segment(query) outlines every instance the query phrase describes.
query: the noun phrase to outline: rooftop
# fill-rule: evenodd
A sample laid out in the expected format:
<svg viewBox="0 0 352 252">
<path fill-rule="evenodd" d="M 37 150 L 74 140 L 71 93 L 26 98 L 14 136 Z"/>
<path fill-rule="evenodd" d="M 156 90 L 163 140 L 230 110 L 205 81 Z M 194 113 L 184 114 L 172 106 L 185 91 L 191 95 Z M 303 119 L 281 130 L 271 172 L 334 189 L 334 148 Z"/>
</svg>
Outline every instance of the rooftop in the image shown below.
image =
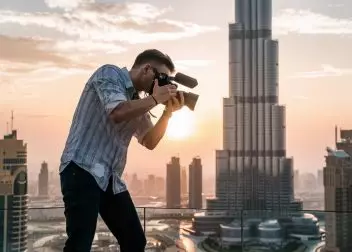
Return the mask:
<svg viewBox="0 0 352 252">
<path fill-rule="evenodd" d="M 329 156 L 334 156 L 338 158 L 350 158 L 350 155 L 346 152 L 343 150 L 334 150 L 329 147 L 327 147 L 327 151 Z"/>
</svg>

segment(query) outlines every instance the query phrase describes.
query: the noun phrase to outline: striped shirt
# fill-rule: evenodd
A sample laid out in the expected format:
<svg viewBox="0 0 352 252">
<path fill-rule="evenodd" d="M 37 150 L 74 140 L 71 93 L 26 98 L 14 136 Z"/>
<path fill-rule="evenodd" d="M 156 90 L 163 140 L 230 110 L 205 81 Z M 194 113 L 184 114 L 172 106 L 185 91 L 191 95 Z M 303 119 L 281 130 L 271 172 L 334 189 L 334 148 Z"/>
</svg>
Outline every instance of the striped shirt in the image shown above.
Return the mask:
<svg viewBox="0 0 352 252">
<path fill-rule="evenodd" d="M 134 119 L 116 124 L 107 115 L 120 103 L 132 99 L 136 93 L 131 80 L 128 70 L 125 68 L 119 68 L 113 65 L 104 65 L 95 71 L 86 84 L 81 96 L 74 114 L 72 123 L 62 156 L 59 171 L 62 172 L 68 164 L 72 161 L 91 174 L 95 179 L 102 190 L 106 191 L 111 175 L 113 183 L 112 187 L 115 194 L 127 190 L 126 185 L 121 178 L 126 162 L 127 152 L 132 136 L 136 137 L 140 144 L 146 132 L 153 126 L 148 113 Z"/>
</svg>

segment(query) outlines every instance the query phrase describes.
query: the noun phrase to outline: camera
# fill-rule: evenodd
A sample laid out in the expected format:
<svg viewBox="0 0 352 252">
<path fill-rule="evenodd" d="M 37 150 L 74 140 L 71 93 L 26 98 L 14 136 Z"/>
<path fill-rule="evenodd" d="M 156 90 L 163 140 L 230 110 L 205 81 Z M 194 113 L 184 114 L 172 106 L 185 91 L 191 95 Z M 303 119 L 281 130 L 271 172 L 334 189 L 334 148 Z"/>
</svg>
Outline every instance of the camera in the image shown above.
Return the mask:
<svg viewBox="0 0 352 252">
<path fill-rule="evenodd" d="M 161 73 L 156 73 L 155 77 L 158 81 L 159 86 L 162 86 L 170 84 L 175 85 L 176 87 L 178 86 L 176 83 L 180 84 L 189 88 L 193 88 L 197 86 L 198 84 L 197 80 L 191 77 L 179 72 L 174 77 Z M 199 95 L 196 94 L 191 92 L 183 92 L 184 98 L 184 105 L 188 107 L 191 111 L 194 111 Z M 147 93 L 152 94 L 155 82 L 154 81 L 151 90 Z M 179 93 L 178 91 L 177 97 L 179 100 Z"/>
</svg>

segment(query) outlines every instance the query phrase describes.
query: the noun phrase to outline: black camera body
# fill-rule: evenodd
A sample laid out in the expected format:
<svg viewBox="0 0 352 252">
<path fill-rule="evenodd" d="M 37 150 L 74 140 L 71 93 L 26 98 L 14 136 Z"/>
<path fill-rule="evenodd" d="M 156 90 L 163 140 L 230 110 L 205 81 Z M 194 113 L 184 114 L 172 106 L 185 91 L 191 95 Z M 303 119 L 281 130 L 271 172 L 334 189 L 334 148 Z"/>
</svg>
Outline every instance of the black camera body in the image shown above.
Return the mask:
<svg viewBox="0 0 352 252">
<path fill-rule="evenodd" d="M 158 81 L 159 86 L 164 86 L 170 84 L 177 86 L 175 87 L 179 86 L 175 83 L 178 83 L 187 87 L 192 88 L 196 87 L 198 84 L 197 80 L 193 78 L 181 73 L 177 73 L 174 77 L 166 75 L 167 74 L 156 73 L 155 79 L 159 80 Z M 184 98 L 184 105 L 188 107 L 190 110 L 194 111 L 199 95 L 196 94 L 191 92 L 183 92 Z M 152 94 L 154 86 L 154 82 L 151 89 L 151 90 L 147 93 Z M 176 96 L 179 97 L 179 95 Z"/>
<path fill-rule="evenodd" d="M 164 86 L 169 84 L 173 84 L 177 86 L 175 83 L 172 83 L 172 78 L 169 76 L 165 74 L 163 74 L 157 73 L 155 77 L 158 81 L 159 86 Z"/>
</svg>

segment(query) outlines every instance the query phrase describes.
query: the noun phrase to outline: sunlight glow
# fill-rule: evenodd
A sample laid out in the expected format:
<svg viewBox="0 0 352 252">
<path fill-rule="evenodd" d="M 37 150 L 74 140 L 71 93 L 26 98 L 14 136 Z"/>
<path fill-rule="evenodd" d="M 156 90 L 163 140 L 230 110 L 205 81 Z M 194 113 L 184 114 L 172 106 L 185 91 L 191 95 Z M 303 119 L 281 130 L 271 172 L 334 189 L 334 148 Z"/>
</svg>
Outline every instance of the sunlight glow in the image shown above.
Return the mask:
<svg viewBox="0 0 352 252">
<path fill-rule="evenodd" d="M 174 112 L 172 117 L 170 118 L 166 134 L 169 139 L 173 139 L 178 140 L 184 139 L 192 135 L 194 131 L 194 127 L 195 121 L 193 112 L 191 111 L 187 108 L 184 108 L 179 111 L 175 112 Z"/>
</svg>

